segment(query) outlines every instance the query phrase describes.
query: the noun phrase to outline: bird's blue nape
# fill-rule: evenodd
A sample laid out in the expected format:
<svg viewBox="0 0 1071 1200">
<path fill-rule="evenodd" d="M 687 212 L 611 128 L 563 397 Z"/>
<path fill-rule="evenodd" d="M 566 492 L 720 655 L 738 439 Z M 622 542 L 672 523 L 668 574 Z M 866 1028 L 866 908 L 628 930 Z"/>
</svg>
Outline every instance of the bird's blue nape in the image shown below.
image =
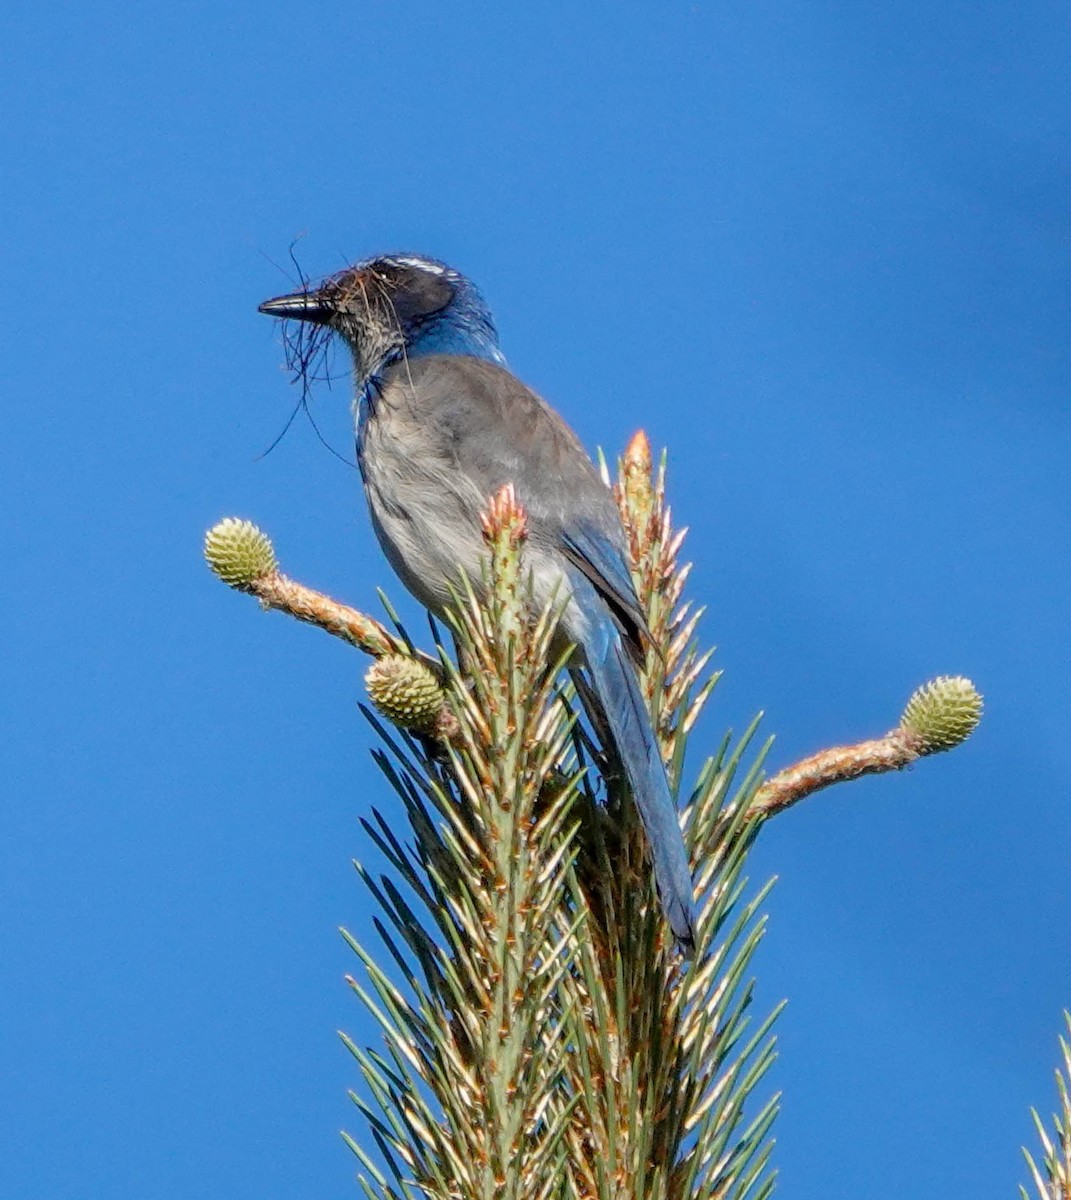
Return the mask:
<svg viewBox="0 0 1071 1200">
<path fill-rule="evenodd" d="M 506 360 L 495 338 L 448 314 L 444 314 L 425 325 L 412 340 L 407 340 L 406 353 L 409 358 L 436 354 L 467 355 L 505 366 Z"/>
</svg>

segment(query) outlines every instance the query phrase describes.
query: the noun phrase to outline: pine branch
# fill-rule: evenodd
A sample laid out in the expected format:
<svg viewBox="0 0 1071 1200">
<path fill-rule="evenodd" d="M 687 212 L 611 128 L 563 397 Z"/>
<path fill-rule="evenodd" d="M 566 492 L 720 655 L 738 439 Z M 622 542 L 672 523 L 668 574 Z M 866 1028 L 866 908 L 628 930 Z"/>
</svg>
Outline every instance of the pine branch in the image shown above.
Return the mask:
<svg viewBox="0 0 1071 1200">
<path fill-rule="evenodd" d="M 688 805 L 684 821 L 702 895 L 696 956 L 691 966 L 682 963 L 663 921 L 651 877 L 642 827 L 620 780 L 608 775 L 606 808 L 589 808 L 582 822 L 574 881 L 592 915 L 576 945 L 579 968 L 566 981 L 575 995 L 566 1094 L 577 1097 L 568 1132 L 571 1196 L 626 1200 L 669 1197 L 767 1195 L 767 1133 L 776 1105 L 770 1101 L 748 1125 L 748 1104 L 773 1056 L 767 1036 L 772 1017 L 750 1031 L 748 966 L 762 931 L 757 915 L 762 893 L 744 905 L 742 867 L 754 830 L 743 818 L 758 782 L 757 766 L 734 788 L 736 771 L 751 739 L 752 729 L 733 754 L 708 763 Z M 680 600 L 689 569 L 677 559 L 684 534 L 674 531 L 665 499 L 665 466 L 654 476 L 646 437 L 636 436 L 622 461 L 617 493 L 629 540 L 633 574 L 651 634 L 643 680 L 673 784 L 682 777 L 686 739 L 717 678 L 703 678 L 709 655 L 699 653 L 694 637 L 697 619 Z"/>
<path fill-rule="evenodd" d="M 1031 1109 L 1031 1113 L 1042 1148 L 1041 1167 L 1024 1147 L 1023 1151 L 1038 1200 L 1071 1200 L 1071 1040 L 1062 1036 L 1059 1040 L 1062 1054 L 1062 1068 L 1055 1071 L 1055 1077 L 1060 1111 L 1052 1116 L 1052 1132 L 1048 1130 L 1036 1110 Z M 1071 1039 L 1071 1012 L 1065 1011 L 1063 1018 Z M 1020 1186 L 1021 1200 L 1030 1200 L 1027 1188 Z"/>
<path fill-rule="evenodd" d="M 350 984 L 382 1030 L 382 1050 L 363 1049 L 346 1037 L 364 1085 L 353 1097 L 369 1129 L 367 1140 L 346 1139 L 359 1160 L 365 1194 L 387 1200 L 433 1197 L 452 1200 L 693 1200 L 762 1200 L 772 1191 L 769 1136 L 778 1100 L 758 1094 L 774 1053 L 770 1031 L 777 1012 L 753 1019 L 751 961 L 763 933 L 766 889 L 751 890 L 744 872 L 748 854 L 766 818 L 833 782 L 900 765 L 960 742 L 978 722 L 980 699 L 966 680 L 938 680 L 912 697 L 899 728 L 882 740 L 822 752 L 764 782 L 756 720 L 734 744 L 729 735 L 687 786 L 687 741 L 718 680 L 697 640 L 700 613 L 682 599 L 690 567 L 678 561 L 684 533 L 674 529 L 665 499 L 665 461 L 655 472 L 646 438 L 639 433 L 623 457 L 616 493 L 629 541 L 632 570 L 650 634 L 641 678 L 672 786 L 688 796 L 681 815 L 700 900 L 696 956 L 685 964 L 665 926 L 651 877 L 644 834 L 604 731 L 584 719 L 578 697 L 584 679 L 559 680 L 564 659 L 552 660 L 558 609 L 535 610 L 524 565 L 525 516 L 509 488 L 490 500 L 484 525 L 488 561 L 482 578 L 460 582 L 451 618 L 460 667 L 439 646 L 437 658 L 418 652 L 405 635 L 281 575 L 269 540 L 249 522 L 224 520 L 206 536 L 205 557 L 223 581 L 374 656 L 366 679 L 381 747 L 374 755 L 405 811 L 409 834 L 375 809 L 362 823 L 389 867 L 378 877 L 358 866 L 378 911 L 379 955 L 346 933 L 362 969 Z"/>
<path fill-rule="evenodd" d="M 379 926 L 385 946 L 407 980 L 406 997 L 364 946 L 347 937 L 361 959 L 371 989 L 354 980 L 354 989 L 383 1027 L 391 1058 L 390 1066 L 351 1044 L 374 1104 L 356 1098 L 388 1158 L 405 1166 L 391 1185 L 354 1141 L 373 1194 L 535 1199 L 562 1191 L 561 1118 L 551 1112 L 568 1047 L 552 1016 L 570 951 L 553 929 L 573 856 L 571 812 L 576 780 L 560 773 L 556 765 L 569 738 L 571 718 L 556 697 L 549 649 L 557 612 L 532 613 L 521 566 L 524 515 L 508 489 L 490 505 L 485 531 L 490 554 L 484 601 L 469 587 L 457 597 L 455 635 L 475 668 L 466 681 L 451 669 L 444 687 L 458 727 L 448 766 L 384 734 L 393 761 L 381 761 L 408 811 L 416 843 L 403 847 L 381 815 L 369 829 L 413 896 L 408 901 L 389 876 L 365 879 L 387 920 Z"/>
<path fill-rule="evenodd" d="M 907 703 L 899 726 L 881 738 L 819 752 L 780 772 L 759 789 L 751 806 L 751 818 L 767 819 L 826 787 L 867 775 L 903 769 L 922 757 L 954 748 L 969 737 L 981 719 L 983 701 L 971 681 L 963 677 L 940 676 L 916 690 Z"/>
</svg>

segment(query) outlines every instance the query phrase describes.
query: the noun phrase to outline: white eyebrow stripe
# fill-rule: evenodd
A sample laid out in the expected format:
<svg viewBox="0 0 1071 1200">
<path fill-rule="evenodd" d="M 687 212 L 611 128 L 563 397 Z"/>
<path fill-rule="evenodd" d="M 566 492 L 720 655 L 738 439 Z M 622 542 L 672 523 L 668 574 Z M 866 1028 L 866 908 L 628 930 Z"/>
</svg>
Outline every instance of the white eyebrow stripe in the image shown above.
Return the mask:
<svg viewBox="0 0 1071 1200">
<path fill-rule="evenodd" d="M 414 267 L 436 275 L 442 275 L 446 273 L 446 268 L 438 264 L 420 258 L 415 256 L 398 256 L 386 260 L 396 264 Z"/>
</svg>

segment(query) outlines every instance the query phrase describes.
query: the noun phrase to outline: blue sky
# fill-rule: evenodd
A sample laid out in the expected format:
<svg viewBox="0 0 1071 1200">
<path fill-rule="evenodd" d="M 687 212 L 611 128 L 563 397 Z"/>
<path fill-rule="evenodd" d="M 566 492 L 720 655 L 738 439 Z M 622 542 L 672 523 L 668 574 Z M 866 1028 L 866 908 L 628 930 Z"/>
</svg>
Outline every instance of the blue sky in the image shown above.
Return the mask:
<svg viewBox="0 0 1071 1200">
<path fill-rule="evenodd" d="M 752 877 L 780 876 L 758 965 L 762 1004 L 788 996 L 774 1083 L 786 1093 L 775 1155 L 785 1196 L 1013 1195 L 1031 1103 L 1048 1110 L 1061 1007 L 1071 1004 L 1071 770 L 1068 765 L 1069 289 L 1067 10 L 1050 3 L 413 4 L 247 4 L 10 6 L 0 18 L 7 415 L 0 445 L 4 628 L 0 933 L 0 1193 L 47 1198 L 354 1197 L 354 1163 L 336 1131 L 360 1125 L 344 1094 L 357 1075 L 334 1031 L 374 1037 L 341 978 L 354 965 L 335 928 L 362 928 L 368 907 L 348 860 L 368 851 L 357 817 L 388 797 L 369 761 L 370 733 L 356 711 L 364 662 L 328 639 L 225 591 L 200 562 L 202 530 L 223 515 L 251 516 L 269 530 L 290 573 L 367 608 L 380 584 L 401 595 L 372 539 L 355 474 L 327 452 L 303 420 L 263 459 L 293 406 L 276 330 L 255 305 L 288 287 L 287 246 L 313 276 L 386 248 L 431 252 L 470 273 L 491 300 L 513 368 L 564 411 L 588 445 L 618 450 L 639 425 L 671 450 L 673 503 L 696 564 L 692 587 L 724 670 L 706 736 L 764 709 L 778 766 L 825 745 L 885 731 L 916 684 L 937 673 L 969 673 L 988 697 L 982 730 L 959 752 L 819 797 L 774 822 L 756 856 Z M 348 391 L 342 382 L 313 400 L 325 438 L 347 451 Z"/>
</svg>

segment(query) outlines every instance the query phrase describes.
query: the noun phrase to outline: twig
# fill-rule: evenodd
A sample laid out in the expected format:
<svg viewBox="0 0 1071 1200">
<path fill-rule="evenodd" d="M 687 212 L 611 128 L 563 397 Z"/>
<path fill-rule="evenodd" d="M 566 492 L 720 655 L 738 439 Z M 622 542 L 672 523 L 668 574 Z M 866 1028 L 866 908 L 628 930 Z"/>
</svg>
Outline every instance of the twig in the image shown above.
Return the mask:
<svg viewBox="0 0 1071 1200">
<path fill-rule="evenodd" d="M 303 622 L 315 625 L 374 657 L 393 655 L 413 656 L 409 646 L 377 620 L 316 590 L 299 583 L 279 572 L 243 584 L 239 589 L 257 597 L 264 608 L 283 612 Z M 428 655 L 421 655 L 430 662 L 434 662 Z"/>
<path fill-rule="evenodd" d="M 916 737 L 899 728 L 884 736 L 852 745 L 826 749 L 804 759 L 769 779 L 756 793 L 749 815 L 750 819 L 765 819 L 781 812 L 816 792 L 834 784 L 870 774 L 878 774 L 907 767 L 924 754 Z"/>
<path fill-rule="evenodd" d="M 899 726 L 881 738 L 821 751 L 778 773 L 759 789 L 749 811 L 749 819 L 765 819 L 788 808 L 825 787 L 865 775 L 903 769 L 922 757 L 950 750 L 965 741 L 977 726 L 982 714 L 983 699 L 970 680 L 960 676 L 939 676 L 917 689 L 905 706 Z"/>
</svg>

